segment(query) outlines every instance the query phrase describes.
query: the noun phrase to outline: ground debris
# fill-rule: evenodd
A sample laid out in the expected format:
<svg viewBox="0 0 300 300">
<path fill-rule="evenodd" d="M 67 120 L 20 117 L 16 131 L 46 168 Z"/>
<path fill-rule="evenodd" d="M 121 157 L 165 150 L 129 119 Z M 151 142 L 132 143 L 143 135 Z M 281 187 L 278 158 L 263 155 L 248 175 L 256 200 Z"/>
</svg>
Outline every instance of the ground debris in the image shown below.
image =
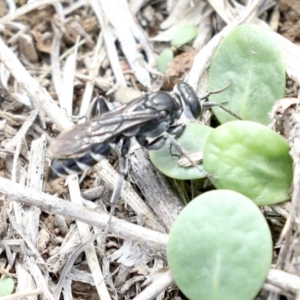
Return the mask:
<svg viewBox="0 0 300 300">
<path fill-rule="evenodd" d="M 144 93 L 160 89 L 171 90 L 175 84 L 188 77 L 191 82 L 199 82 L 198 91 L 206 88 L 207 69 L 215 46 L 211 41 L 214 33 L 222 33 L 226 23 L 231 24 L 240 11 L 247 12 L 244 6 L 235 6 L 228 0 L 222 10 L 202 1 L 191 2 L 182 0 L 170 6 L 171 1 L 152 2 L 144 3 L 136 1 L 87 2 L 83 1 L 60 3 L 56 1 L 17 1 L 13 3 L 0 1 L 0 185 L 3 192 L 0 196 L 0 231 L 1 237 L 0 250 L 4 259 L 2 267 L 17 280 L 19 293 L 32 291 L 32 297 L 42 293 L 45 299 L 131 299 L 185 299 L 174 284 L 166 265 L 165 249 L 169 230 L 182 206 L 170 183 L 150 165 L 142 149 L 135 149 L 131 155 L 132 168 L 125 183 L 121 202 L 117 207 L 117 211 L 104 253 L 101 241 L 101 231 L 106 225 L 112 189 L 117 179 L 118 160 L 112 156 L 84 174 L 78 183 L 78 178 L 46 180 L 50 159 L 47 150 L 50 141 L 62 130 L 84 120 L 89 103 L 98 95 L 104 95 L 113 107 L 118 105 L 113 100 L 126 103 Z M 271 269 L 263 295 L 275 290 L 279 294 L 296 296 L 295 282 L 299 283 L 292 274 L 300 275 L 299 260 L 299 232 L 297 220 L 299 216 L 298 190 L 299 182 L 294 182 L 293 201 L 282 206 L 262 208 L 269 221 L 278 253 L 274 258 L 274 263 L 284 271 L 282 277 L 276 277 Z M 279 11 L 273 10 L 271 1 L 263 1 L 259 16 L 267 22 L 272 17 L 272 28 L 278 28 L 281 35 L 299 44 L 299 27 L 300 6 L 298 0 L 279 1 Z M 293 158 L 298 166 L 299 149 L 297 125 L 299 126 L 298 100 L 294 94 L 277 103 L 272 114 L 274 129 L 291 140 Z M 180 24 L 185 24 L 191 20 L 199 27 L 199 34 L 194 43 L 174 51 L 176 55 L 165 75 L 158 73 L 155 65 L 156 57 L 163 49 L 170 48 L 170 40 Z M 294 72 L 289 72 L 295 91 L 299 85 L 296 68 Z M 299 180 L 299 174 L 295 174 L 295 180 Z"/>
</svg>

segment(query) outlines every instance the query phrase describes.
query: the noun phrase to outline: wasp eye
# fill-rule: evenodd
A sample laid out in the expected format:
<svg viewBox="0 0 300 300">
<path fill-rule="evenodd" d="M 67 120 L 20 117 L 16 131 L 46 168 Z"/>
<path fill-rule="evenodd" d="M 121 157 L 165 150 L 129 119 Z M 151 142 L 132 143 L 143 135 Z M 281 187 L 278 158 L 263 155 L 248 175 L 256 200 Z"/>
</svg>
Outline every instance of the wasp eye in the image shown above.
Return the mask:
<svg viewBox="0 0 300 300">
<path fill-rule="evenodd" d="M 201 105 L 198 97 L 196 93 L 192 87 L 188 84 L 184 82 L 179 82 L 176 87 L 177 91 L 180 96 L 182 102 L 185 107 L 185 112 L 188 116 L 189 118 L 190 113 L 196 119 L 200 117 L 202 112 Z M 186 111 L 186 108 L 188 108 L 189 112 Z"/>
</svg>

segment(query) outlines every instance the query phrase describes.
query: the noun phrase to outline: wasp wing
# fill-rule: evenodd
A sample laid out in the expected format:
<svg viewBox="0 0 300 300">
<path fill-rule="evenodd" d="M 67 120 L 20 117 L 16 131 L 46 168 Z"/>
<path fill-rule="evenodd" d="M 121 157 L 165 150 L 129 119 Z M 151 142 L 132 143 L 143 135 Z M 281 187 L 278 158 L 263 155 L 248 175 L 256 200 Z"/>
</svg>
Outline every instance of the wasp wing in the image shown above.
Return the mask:
<svg viewBox="0 0 300 300">
<path fill-rule="evenodd" d="M 88 153 L 93 145 L 108 142 L 115 143 L 113 142 L 118 142 L 121 137 L 122 133 L 134 130 L 138 131 L 140 125 L 152 120 L 158 119 L 161 116 L 157 110 L 150 108 L 146 109 L 142 106 L 147 97 L 143 96 L 128 104 L 94 118 L 82 124 L 76 125 L 64 131 L 55 138 L 50 146 L 49 151 L 52 158 L 64 158 L 80 156 L 86 153 Z M 131 134 L 132 137 L 135 134 Z"/>
</svg>

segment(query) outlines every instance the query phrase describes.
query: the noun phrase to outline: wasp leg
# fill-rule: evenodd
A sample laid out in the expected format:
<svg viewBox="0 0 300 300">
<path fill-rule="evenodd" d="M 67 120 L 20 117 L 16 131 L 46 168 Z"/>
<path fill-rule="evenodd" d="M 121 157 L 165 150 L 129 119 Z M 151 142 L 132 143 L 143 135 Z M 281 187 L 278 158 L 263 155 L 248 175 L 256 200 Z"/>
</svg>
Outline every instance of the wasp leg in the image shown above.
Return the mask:
<svg viewBox="0 0 300 300">
<path fill-rule="evenodd" d="M 93 117 L 105 113 L 109 111 L 105 98 L 102 96 L 98 96 L 90 103 L 86 116 L 87 120 L 89 120 Z"/>
<path fill-rule="evenodd" d="M 173 144 L 171 143 L 170 142 L 169 151 L 169 152 L 171 156 L 181 158 L 181 155 L 178 154 L 173 152 L 172 151 Z"/>
<path fill-rule="evenodd" d="M 188 155 L 188 154 L 184 148 L 182 148 L 182 147 L 175 138 L 170 135 L 167 135 L 167 137 L 170 141 L 172 146 L 174 146 L 174 147 L 180 155 L 180 157 L 182 156 L 184 157 L 195 167 L 202 173 L 206 176 L 209 177 L 210 175 L 202 169 L 199 168 L 198 163 L 191 159 Z"/>
<path fill-rule="evenodd" d="M 121 153 L 119 159 L 119 177 L 117 183 L 115 187 L 110 201 L 111 203 L 111 207 L 108 221 L 105 229 L 103 233 L 103 238 L 102 243 L 103 247 L 105 246 L 107 234 L 108 234 L 110 224 L 116 208 L 116 206 L 120 197 L 123 184 L 123 181 L 128 172 L 128 154 L 130 147 L 130 139 L 124 139 L 122 143 L 121 149 Z"/>
<path fill-rule="evenodd" d="M 143 135 L 138 135 L 140 136 L 136 136 L 136 139 L 140 145 L 144 148 L 148 150 L 160 150 L 165 145 L 167 138 L 168 137 L 164 135 L 159 137 L 155 139 L 151 142 Z"/>
<path fill-rule="evenodd" d="M 178 124 L 180 125 L 175 125 L 170 127 L 167 131 L 168 134 L 175 136 L 175 138 L 176 138 L 180 137 L 183 133 L 185 129 L 186 125 L 184 124 Z M 170 143 L 169 151 L 172 157 L 173 156 L 181 158 L 179 157 L 182 157 L 178 154 L 173 153 L 172 150 L 173 145 L 174 144 Z"/>
<path fill-rule="evenodd" d="M 175 136 L 176 138 L 180 137 L 183 133 L 185 129 L 186 125 L 184 124 L 180 124 L 178 125 L 170 126 L 168 130 L 167 129 L 167 133 L 169 133 L 171 135 Z"/>
</svg>

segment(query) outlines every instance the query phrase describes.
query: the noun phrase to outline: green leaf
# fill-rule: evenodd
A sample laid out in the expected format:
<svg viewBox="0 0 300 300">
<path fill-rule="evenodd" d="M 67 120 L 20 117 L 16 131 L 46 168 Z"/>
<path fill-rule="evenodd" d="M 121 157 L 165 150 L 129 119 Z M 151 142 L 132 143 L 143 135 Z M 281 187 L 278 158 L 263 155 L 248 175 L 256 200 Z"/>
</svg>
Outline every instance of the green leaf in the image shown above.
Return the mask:
<svg viewBox="0 0 300 300">
<path fill-rule="evenodd" d="M 217 128 L 208 136 L 204 149 L 203 158 L 204 168 L 211 176 L 211 181 L 218 189 L 230 189 L 239 192 L 253 200 L 258 205 L 269 205 L 290 199 L 289 191 L 292 181 L 292 160 L 289 154 L 289 146 L 287 141 L 281 136 L 265 126 L 251 121 L 234 121 L 222 125 Z"/>
<path fill-rule="evenodd" d="M 167 258 L 172 276 L 180 289 L 190 300 L 253 300 L 263 284 L 270 266 L 272 257 L 272 240 L 269 228 L 263 216 L 258 208 L 251 200 L 236 192 L 225 190 L 216 190 L 203 194 L 196 198 L 185 207 L 176 220 L 171 230 L 167 248 Z"/>
<path fill-rule="evenodd" d="M 216 51 L 213 57 L 209 72 L 208 91 L 214 91 L 219 90 L 231 84 L 224 92 L 210 96 L 209 101 L 222 104 L 244 120 L 250 120 L 267 125 L 271 122 L 269 115 L 275 102 L 284 97 L 285 87 L 285 65 L 283 56 L 278 44 L 274 39 L 271 32 L 257 25 L 249 24 L 244 24 L 236 28 L 229 34 L 224 39 Z M 220 122 L 223 123 L 236 119 L 229 114 L 221 109 L 216 107 L 212 110 Z"/>
<path fill-rule="evenodd" d="M 158 57 L 156 62 L 158 71 L 164 74 L 166 71 L 170 62 L 173 60 L 174 56 L 173 51 L 170 49 L 166 49 L 162 51 Z"/>
<path fill-rule="evenodd" d="M 176 33 L 171 41 L 171 45 L 174 47 L 178 48 L 188 43 L 197 37 L 198 33 L 198 29 L 196 26 L 189 24 L 182 26 Z"/>
<path fill-rule="evenodd" d="M 178 162 L 180 157 L 176 156 L 172 156 L 170 152 L 170 142 L 168 139 L 166 143 L 162 149 L 155 151 L 149 151 L 149 155 L 152 162 L 156 168 L 166 175 L 173 178 L 183 180 L 203 178 L 207 175 L 203 170 L 202 162 L 198 167 L 191 166 L 187 167 L 180 166 Z M 206 139 L 209 134 L 213 129 L 210 127 L 201 124 L 193 123 L 187 123 L 185 130 L 181 137 L 178 140 L 178 142 L 183 149 L 187 151 L 188 155 L 193 154 L 199 154 L 202 159 L 203 147 Z M 179 154 L 173 146 L 172 147 L 171 152 L 177 155 Z"/>
<path fill-rule="evenodd" d="M 0 297 L 1 297 L 12 294 L 12 293 L 14 289 L 15 284 L 13 279 L 9 277 L 5 277 L 0 280 Z"/>
</svg>

